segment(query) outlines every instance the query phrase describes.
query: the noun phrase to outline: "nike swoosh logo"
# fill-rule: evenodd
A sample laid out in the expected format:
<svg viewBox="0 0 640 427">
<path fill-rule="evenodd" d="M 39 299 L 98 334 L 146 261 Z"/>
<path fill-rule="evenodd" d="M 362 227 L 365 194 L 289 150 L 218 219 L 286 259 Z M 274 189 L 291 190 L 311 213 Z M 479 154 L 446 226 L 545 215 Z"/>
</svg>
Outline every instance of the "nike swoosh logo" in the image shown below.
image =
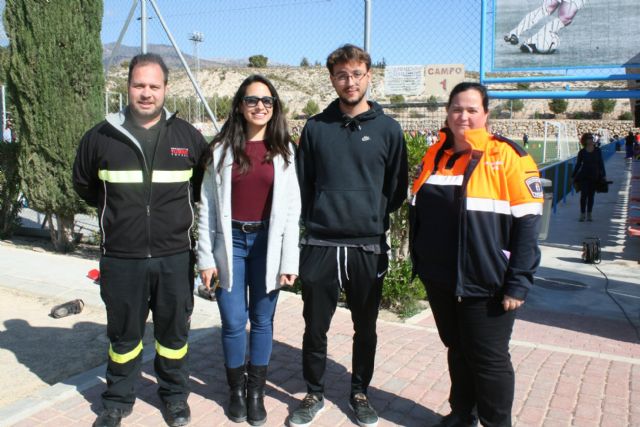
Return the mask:
<svg viewBox="0 0 640 427">
<path fill-rule="evenodd" d="M 387 271 L 388 270 L 385 270 L 379 273 L 377 273 L 377 278 L 381 278 Z"/>
</svg>

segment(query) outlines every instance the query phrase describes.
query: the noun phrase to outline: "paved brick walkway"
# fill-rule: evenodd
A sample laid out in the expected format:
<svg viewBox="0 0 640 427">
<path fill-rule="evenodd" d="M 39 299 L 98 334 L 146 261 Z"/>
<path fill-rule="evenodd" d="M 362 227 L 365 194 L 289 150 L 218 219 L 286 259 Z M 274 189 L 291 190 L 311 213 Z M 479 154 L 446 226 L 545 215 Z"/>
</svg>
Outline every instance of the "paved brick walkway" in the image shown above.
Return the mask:
<svg viewBox="0 0 640 427">
<path fill-rule="evenodd" d="M 516 397 L 514 407 L 515 426 L 640 426 L 640 345 L 636 342 L 622 341 L 526 320 L 518 320 L 514 331 L 512 355 L 516 373 Z M 380 426 L 428 426 L 436 422 L 439 414 L 448 413 L 447 397 L 449 386 L 445 350 L 439 339 L 431 317 L 427 313 L 412 324 L 379 321 L 379 344 L 370 396 L 381 417 Z M 280 301 L 275 322 L 276 335 L 267 391 L 268 426 L 281 426 L 304 393 L 304 384 L 301 377 L 302 302 L 298 296 L 288 295 Z M 192 426 L 225 426 L 237 425 L 226 418 L 223 408 L 227 405 L 227 389 L 218 327 L 205 332 L 191 345 L 192 393 L 189 400 L 193 415 Z M 348 311 L 339 308 L 335 316 L 329 339 L 328 388 L 326 394 L 327 407 L 313 425 L 331 427 L 356 425 L 347 404 L 351 359 L 351 323 Z M 50 405 L 18 422 L 15 426 L 90 426 L 100 407 L 100 394 L 104 385 L 99 384 L 58 400 L 52 400 Z M 145 362 L 137 391 L 139 397 L 132 415 L 124 419 L 123 426 L 164 426 L 157 395 L 152 362 Z M 609 331 L 614 335 L 630 327 L 621 323 Z M 522 316 L 535 318 L 545 314 L 535 311 Z"/>
<path fill-rule="evenodd" d="M 625 235 L 632 165 L 617 154 L 607 162 L 608 177 L 614 181 L 608 194 L 597 194 L 593 223 L 578 223 L 578 197 L 572 196 L 562 203 L 551 221 L 549 237 L 542 245 L 542 263 L 526 303 L 518 312 L 511 349 L 516 375 L 516 394 L 513 411 L 515 427 L 609 427 L 640 426 L 640 278 L 639 272 L 640 240 Z M 370 397 L 381 418 L 380 426 L 430 426 L 449 411 L 447 400 L 449 385 L 445 350 L 439 339 L 433 320 L 428 312 L 404 324 L 382 321 L 378 325 L 379 343 Z M 276 315 L 274 346 L 267 391 L 268 426 L 282 426 L 306 390 L 301 375 L 301 346 L 303 330 L 302 303 L 298 296 L 282 293 Z M 90 426 L 101 407 L 100 394 L 104 387 L 99 377 L 105 375 L 102 367 L 51 387 L 35 396 L 19 402 L 8 411 L 11 422 L 0 418 L 0 426 Z M 219 327 L 193 330 L 190 348 L 193 392 L 190 397 L 194 426 L 237 426 L 223 415 L 228 399 Z M 349 312 L 338 308 L 329 333 L 328 387 L 326 394 L 327 408 L 312 425 L 334 427 L 356 425 L 347 403 L 350 374 L 352 327 Z M 123 421 L 123 426 L 163 426 L 153 373 L 152 352 L 146 353 L 134 413 Z M 603 244 L 603 262 L 598 267 L 580 262 L 581 242 L 585 236 L 598 236 Z M 212 317 L 218 308 L 211 303 Z M 73 278 L 83 275 L 74 271 Z"/>
</svg>

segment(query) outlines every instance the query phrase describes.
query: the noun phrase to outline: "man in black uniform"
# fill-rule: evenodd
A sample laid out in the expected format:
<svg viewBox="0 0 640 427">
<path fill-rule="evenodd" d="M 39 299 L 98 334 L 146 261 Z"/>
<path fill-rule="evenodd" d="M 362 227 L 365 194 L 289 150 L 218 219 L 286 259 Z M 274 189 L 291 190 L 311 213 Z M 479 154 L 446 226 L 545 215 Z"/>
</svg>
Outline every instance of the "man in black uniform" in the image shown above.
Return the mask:
<svg viewBox="0 0 640 427">
<path fill-rule="evenodd" d="M 190 419 L 187 359 L 189 322 L 193 308 L 193 261 L 191 236 L 194 196 L 198 196 L 202 173 L 198 162 L 207 145 L 201 134 L 190 124 L 163 109 L 169 72 L 161 57 L 154 54 L 141 54 L 131 60 L 128 79 L 129 104 L 123 111 L 109 116 L 85 134 L 79 145 L 73 171 L 73 181 L 76 191 L 89 205 L 97 207 L 101 233 L 101 296 L 107 309 L 107 332 L 110 342 L 106 377 L 107 389 L 102 396 L 104 409 L 94 423 L 96 427 L 120 426 L 121 418 L 130 414 L 135 400 L 134 383 L 140 372 L 145 324 L 150 308 L 153 313 L 156 355 L 154 365 L 159 385 L 158 392 L 166 408 L 166 420 L 169 426 L 182 426 L 188 424 Z"/>
</svg>

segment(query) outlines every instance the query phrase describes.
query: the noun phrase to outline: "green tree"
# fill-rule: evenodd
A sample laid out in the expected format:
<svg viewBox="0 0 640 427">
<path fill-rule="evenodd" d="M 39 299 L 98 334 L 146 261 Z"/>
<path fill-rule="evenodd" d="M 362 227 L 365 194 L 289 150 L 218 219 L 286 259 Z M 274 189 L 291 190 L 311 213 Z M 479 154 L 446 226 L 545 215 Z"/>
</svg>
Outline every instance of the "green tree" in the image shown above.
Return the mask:
<svg viewBox="0 0 640 427">
<path fill-rule="evenodd" d="M 69 0 L 63 1 L 19 0 L 6 0 L 4 23 L 10 45 L 10 61 L 7 79 L 7 86 L 15 106 L 14 122 L 20 142 L 19 165 L 22 188 L 31 207 L 45 214 L 51 221 L 50 225 L 52 241 L 57 250 L 65 251 L 72 248 L 74 214 L 87 209 L 73 190 L 71 179 L 71 170 L 78 142 L 84 133 L 102 117 L 104 80 L 101 58 L 102 52 L 100 35 L 103 7 L 102 0 Z"/>
<path fill-rule="evenodd" d="M 565 99 L 561 99 L 557 98 L 551 100 L 548 105 L 551 111 L 555 114 L 560 114 L 565 113 L 568 107 L 568 101 Z"/>
<path fill-rule="evenodd" d="M 216 95 L 208 101 L 209 105 L 213 107 L 217 120 L 226 120 L 231 110 L 232 100 L 231 96 L 226 96 L 220 97 Z"/>
<path fill-rule="evenodd" d="M 390 98 L 390 103 L 395 104 L 401 104 L 405 103 L 405 99 L 403 95 L 391 95 Z"/>
<path fill-rule="evenodd" d="M 633 120 L 633 116 L 631 112 L 629 111 L 625 111 L 618 116 L 618 120 Z"/>
<path fill-rule="evenodd" d="M 431 95 L 427 100 L 426 105 L 427 103 L 426 107 L 429 112 L 434 112 L 438 110 L 439 106 L 439 104 L 437 98 L 433 95 Z"/>
<path fill-rule="evenodd" d="M 510 100 L 509 107 L 511 111 L 515 112 L 519 112 L 523 110 L 524 108 L 524 102 L 520 99 L 512 99 L 514 100 Z"/>
<path fill-rule="evenodd" d="M 268 59 L 266 56 L 260 55 L 254 55 L 249 57 L 249 62 L 248 66 L 250 67 L 257 68 L 263 68 L 267 67 Z"/>
<path fill-rule="evenodd" d="M 310 99 L 302 110 L 303 113 L 309 117 L 310 117 L 316 114 L 320 111 L 318 104 L 312 99 Z"/>
<path fill-rule="evenodd" d="M 305 57 L 303 57 L 300 63 L 300 67 L 305 67 L 305 68 L 310 66 L 309 60 Z"/>
<path fill-rule="evenodd" d="M 530 83 L 527 83 L 521 82 L 516 84 L 516 89 L 519 90 L 529 90 L 530 86 Z"/>
<path fill-rule="evenodd" d="M 594 99 L 591 104 L 593 112 L 601 114 L 607 114 L 611 113 L 615 109 L 616 103 L 616 99 Z"/>
</svg>

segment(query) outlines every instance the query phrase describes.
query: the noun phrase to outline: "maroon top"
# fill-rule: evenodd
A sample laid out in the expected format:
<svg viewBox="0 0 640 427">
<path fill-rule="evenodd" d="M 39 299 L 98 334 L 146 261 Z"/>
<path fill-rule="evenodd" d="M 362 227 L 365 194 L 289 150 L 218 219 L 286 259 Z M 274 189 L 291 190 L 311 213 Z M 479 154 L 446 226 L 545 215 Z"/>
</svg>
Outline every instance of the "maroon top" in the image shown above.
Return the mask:
<svg viewBox="0 0 640 427">
<path fill-rule="evenodd" d="M 232 187 L 231 191 L 232 213 L 232 219 L 237 221 L 254 222 L 269 219 L 271 209 L 274 175 L 273 163 L 265 163 L 264 159 L 267 149 L 265 141 L 247 141 L 245 151 L 251 162 L 250 169 L 244 174 L 240 173 L 239 165 L 234 162 L 232 170 Z"/>
</svg>

